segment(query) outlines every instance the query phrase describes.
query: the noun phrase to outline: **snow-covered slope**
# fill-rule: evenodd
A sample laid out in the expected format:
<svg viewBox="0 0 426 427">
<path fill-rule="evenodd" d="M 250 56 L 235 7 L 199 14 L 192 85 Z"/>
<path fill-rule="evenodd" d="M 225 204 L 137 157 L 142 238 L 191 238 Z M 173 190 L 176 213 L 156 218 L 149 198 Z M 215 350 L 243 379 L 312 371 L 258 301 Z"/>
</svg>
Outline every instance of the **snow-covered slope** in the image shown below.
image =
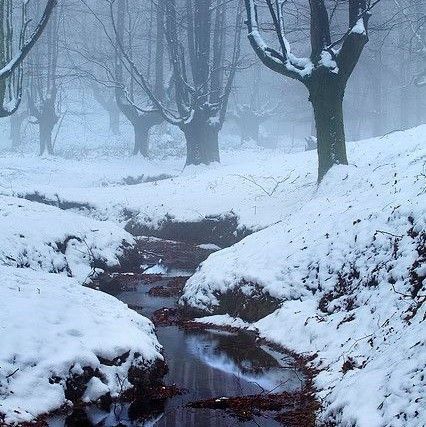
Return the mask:
<svg viewBox="0 0 426 427">
<path fill-rule="evenodd" d="M 0 153 L 0 192 L 31 192 L 35 190 L 54 193 L 60 190 L 68 188 L 78 188 L 85 189 L 93 187 L 98 188 L 109 186 L 119 186 L 125 178 L 141 179 L 152 178 L 166 173 L 173 175 L 177 174 L 182 170 L 181 159 L 169 159 L 164 161 L 146 160 L 137 156 L 107 157 L 91 157 L 79 160 L 56 157 L 37 157 L 33 155 L 23 155 Z"/>
<path fill-rule="evenodd" d="M 40 167 L 36 166 L 27 159 L 21 163 L 8 157 L 0 157 L 0 171 L 3 166 L 5 171 L 0 173 L 0 194 L 20 195 L 37 192 L 52 200 L 70 201 L 90 205 L 94 210 L 85 212 L 97 218 L 121 221 L 125 210 L 136 213 L 135 221 L 143 225 L 154 226 L 169 216 L 178 221 L 199 221 L 205 217 L 232 213 L 238 217 L 240 225 L 255 229 L 269 225 L 283 218 L 282 205 L 298 207 L 315 190 L 316 176 L 316 156 L 314 152 L 287 155 L 284 151 L 275 151 L 255 149 L 247 149 L 242 151 L 223 151 L 221 164 L 184 168 L 184 160 L 142 161 L 137 168 L 134 159 L 111 159 L 111 165 L 106 161 L 93 159 L 91 166 L 81 162 L 82 173 L 80 178 L 78 162 L 65 160 L 45 159 Z M 143 175 L 153 177 L 170 174 L 173 178 L 127 186 L 117 185 L 119 177 Z"/>
<path fill-rule="evenodd" d="M 0 157 L 0 227 L 0 262 L 9 266 L 30 267 L 44 272 L 5 267 L 0 286 L 0 299 L 16 297 L 16 288 L 21 281 L 36 286 L 30 291 L 43 296 L 43 287 L 60 286 L 54 298 L 66 300 L 70 288 L 75 311 L 88 314 L 83 305 L 88 301 L 78 292 L 89 292 L 64 275 L 51 275 L 47 271 L 71 273 L 81 282 L 89 270 L 89 260 L 94 252 L 112 263 L 116 262 L 122 240 L 130 241 L 131 237 L 109 221 L 121 222 L 124 210 L 135 211 L 140 223 L 154 224 L 169 216 L 181 221 L 197 221 L 209 215 L 219 215 L 233 211 L 242 226 L 261 230 L 236 245 L 213 254 L 188 283 L 182 302 L 214 313 L 223 294 L 239 289 L 251 299 L 265 293 L 279 301 L 281 307 L 259 317 L 250 325 L 264 336 L 301 353 L 318 354 L 312 363 L 322 369 L 315 382 L 324 407 L 319 420 L 334 420 L 342 426 L 423 426 L 426 422 L 422 406 L 425 393 L 425 267 L 426 125 L 418 128 L 374 139 L 348 144 L 351 166 L 334 168 L 318 188 L 316 184 L 316 156 L 315 152 L 288 154 L 277 151 L 250 150 L 223 153 L 222 164 L 179 170 L 178 160 L 138 163 L 140 159 L 107 159 L 76 162 L 60 159 L 44 159 L 36 167 L 33 158 Z M 51 318 L 39 321 L 49 330 L 59 321 L 58 334 L 75 350 L 73 360 L 98 349 L 74 346 L 78 341 L 68 329 L 89 333 L 75 316 L 67 322 L 59 323 L 64 306 L 52 304 Z M 69 200 L 89 204 L 94 210 L 70 212 L 12 197 L 37 191 L 53 200 Z M 112 313 L 123 313 L 121 328 L 132 328 L 132 315 L 119 303 L 111 299 L 105 306 L 102 294 L 91 293 L 90 300 Z M 0 317 L 0 332 L 9 338 L 22 320 L 19 312 L 9 312 L 9 317 Z M 175 178 L 122 186 L 124 178 L 165 174 Z M 0 398 L 12 399 L 4 391 L 19 372 L 8 378 L 0 360 Z M 101 336 L 108 335 L 93 315 L 85 325 Z M 37 298 L 25 298 L 26 312 L 37 312 Z M 148 334 L 143 340 L 154 352 L 155 345 L 150 339 L 149 324 L 140 329 Z M 37 349 L 39 336 L 28 330 L 28 344 Z M 71 239 L 64 250 L 62 242 L 75 232 L 80 239 Z M 113 327 L 108 315 L 102 315 L 108 327 Z M 229 316 L 218 319 L 224 323 L 232 321 Z M 105 343 L 115 349 L 114 339 Z M 10 354 L 1 353 L 10 364 Z M 86 216 L 105 219 L 101 223 Z"/>
<path fill-rule="evenodd" d="M 52 272 L 64 272 L 78 278 L 82 281 L 91 273 L 93 261 L 100 260 L 109 266 L 118 264 L 118 257 L 122 252 L 122 244 L 133 244 L 133 237 L 118 226 L 109 222 L 100 222 L 69 211 L 64 211 L 55 207 L 7 196 L 0 196 L 0 227 L 2 231 L 0 235 L 0 264 L 21 267 L 26 267 Z"/>
<path fill-rule="evenodd" d="M 0 267 L 0 298 L 2 305 L 0 313 L 0 425 L 3 415 L 7 423 L 30 421 L 39 415 L 59 408 L 66 403 L 69 394 L 75 392 L 69 382 L 73 377 L 85 375 L 91 378 L 82 400 L 94 401 L 106 393 L 117 395 L 131 385 L 127 379 L 130 366 L 142 365 L 148 369 L 157 359 L 162 360 L 159 344 L 155 336 L 152 323 L 111 296 L 83 287 L 75 279 L 33 270 L 8 267 Z M 110 362 L 122 356 L 121 360 L 114 363 Z"/>
<path fill-rule="evenodd" d="M 380 138 L 350 144 L 350 157 L 355 165 L 334 168 L 315 191 L 306 190 L 303 202 L 293 200 L 304 191 L 298 184 L 284 185 L 280 194 L 281 208 L 280 222 L 248 237 L 236 245 L 211 255 L 186 285 L 182 303 L 214 313 L 223 310 L 223 295 L 245 294 L 251 299 L 266 294 L 283 302 L 280 308 L 254 323 L 261 335 L 299 352 L 316 354 L 313 364 L 322 370 L 316 382 L 324 409 L 320 417 L 323 421 L 333 420 L 342 426 L 426 426 L 426 415 L 423 409 L 426 392 L 425 310 L 426 242 L 426 126 L 418 128 Z M 307 162 L 299 154 L 299 162 Z"/>
<path fill-rule="evenodd" d="M 106 394 L 114 396 L 130 387 L 130 372 L 143 373 L 155 368 L 154 363 L 163 359 L 152 323 L 111 296 L 83 287 L 82 283 L 93 273 L 94 264 L 113 266 L 117 265 L 124 246 L 133 244 L 133 238 L 120 227 L 110 222 L 102 222 L 54 207 L 8 196 L 0 196 L 0 424 L 30 421 L 40 415 L 59 408 L 65 403 L 79 399 L 94 401 Z M 161 369 L 157 372 L 161 378 Z"/>
</svg>

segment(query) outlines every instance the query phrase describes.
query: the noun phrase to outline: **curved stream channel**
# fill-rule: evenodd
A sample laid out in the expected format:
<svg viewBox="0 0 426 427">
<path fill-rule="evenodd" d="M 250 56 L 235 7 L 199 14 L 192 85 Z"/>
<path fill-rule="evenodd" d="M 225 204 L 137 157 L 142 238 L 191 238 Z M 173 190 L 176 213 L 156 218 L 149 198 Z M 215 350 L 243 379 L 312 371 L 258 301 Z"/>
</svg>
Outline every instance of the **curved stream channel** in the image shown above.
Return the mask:
<svg viewBox="0 0 426 427">
<path fill-rule="evenodd" d="M 243 333 L 234 333 L 210 329 L 189 329 L 176 326 L 157 326 L 158 339 L 164 348 L 164 353 L 169 370 L 165 378 L 165 385 L 175 385 L 185 393 L 155 404 L 137 401 L 132 403 L 115 403 L 107 410 L 102 410 L 95 405 L 75 411 L 70 414 L 52 417 L 49 421 L 50 427 L 75 426 L 158 426 L 175 427 L 194 426 L 198 427 L 259 426 L 276 426 L 283 425 L 274 420 L 276 413 L 265 413 L 248 421 L 239 419 L 222 410 L 212 409 L 195 409 L 187 406 L 191 402 L 212 398 L 252 395 L 263 393 L 276 393 L 298 391 L 302 386 L 304 376 L 293 367 L 293 361 L 290 357 L 277 352 L 265 345 L 257 344 L 255 338 Z M 150 288 L 166 285 L 172 277 L 163 277 L 161 281 L 149 284 L 142 279 L 133 289 L 122 292 L 116 296 L 131 307 L 151 319 L 155 311 L 162 308 L 176 306 L 177 297 L 158 297 L 149 295 Z"/>
</svg>

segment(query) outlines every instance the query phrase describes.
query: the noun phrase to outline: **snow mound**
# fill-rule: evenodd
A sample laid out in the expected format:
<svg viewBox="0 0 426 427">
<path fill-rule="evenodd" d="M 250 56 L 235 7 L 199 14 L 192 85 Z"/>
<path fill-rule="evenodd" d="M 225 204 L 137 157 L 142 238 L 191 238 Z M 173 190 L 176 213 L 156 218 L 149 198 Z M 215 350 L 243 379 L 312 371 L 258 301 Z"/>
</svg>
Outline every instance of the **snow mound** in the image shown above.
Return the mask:
<svg viewBox="0 0 426 427">
<path fill-rule="evenodd" d="M 207 312 L 220 314 L 224 295 L 238 292 L 252 298 L 259 297 L 259 292 L 282 301 L 281 308 L 254 323 L 261 335 L 301 353 L 308 352 L 317 355 L 313 363 L 322 370 L 317 379 L 317 385 L 324 408 L 321 421 L 334 421 L 343 426 L 422 426 L 426 424 L 426 414 L 421 409 L 426 390 L 425 318 L 426 232 L 426 125 L 415 129 L 349 145 L 350 157 L 357 165 L 334 167 L 319 186 L 296 210 L 293 196 L 304 193 L 301 187 L 295 191 L 294 185 L 286 185 L 279 196 L 283 203 L 280 222 L 248 237 L 234 246 L 212 254 L 186 285 L 181 303 Z"/>
<path fill-rule="evenodd" d="M 55 207 L 7 196 L 0 196 L 0 228 L 2 232 L 0 236 L 0 264 L 19 267 L 24 267 L 43 270 L 49 272 L 64 272 L 83 281 L 92 271 L 93 263 L 97 261 L 109 266 L 117 265 L 123 249 L 123 244 L 128 246 L 134 242 L 132 236 L 113 223 L 97 221 L 69 211 L 64 211 Z"/>
<path fill-rule="evenodd" d="M 79 377 L 86 376 L 88 384 L 81 399 L 93 402 L 106 393 L 116 396 L 131 386 L 128 379 L 129 369 L 133 366 L 149 368 L 156 361 L 163 359 L 160 353 L 161 348 L 155 336 L 153 324 L 111 296 L 83 287 L 74 279 L 60 275 L 2 266 L 0 270 L 0 299 L 3 305 L 0 314 L 0 425 L 2 416 L 7 423 L 31 421 L 40 415 L 59 408 L 79 390 L 73 390 L 73 379 L 77 384 Z"/>
<path fill-rule="evenodd" d="M 181 159 L 170 159 L 166 161 L 147 160 L 136 156 L 125 156 L 115 157 L 96 154 L 92 157 L 84 158 L 78 160 L 47 156 L 35 158 L 32 154 L 0 153 L 0 190 L 3 194 L 26 193 L 37 191 L 54 193 L 61 189 L 76 188 L 82 189 L 84 195 L 84 189 L 93 188 L 101 189 L 110 186 L 121 186 L 127 180 L 135 180 L 158 176 L 164 174 L 177 174 L 181 169 Z"/>
<path fill-rule="evenodd" d="M 0 158 L 0 167 L 6 170 L 0 173 L 0 194 L 20 196 L 37 192 L 46 199 L 91 206 L 84 213 L 98 219 L 107 219 L 121 223 L 129 219 L 127 213 L 138 224 L 152 228 L 160 228 L 164 221 L 183 222 L 199 222 L 208 217 L 237 217 L 240 228 L 258 229 L 272 224 L 284 218 L 287 213 L 281 209 L 283 203 L 292 204 L 295 209 L 315 190 L 315 152 L 288 155 L 283 151 L 257 150 L 247 149 L 242 151 L 229 151 L 222 153 L 222 163 L 186 167 L 177 171 L 176 160 L 145 161 L 140 168 L 138 175 L 157 176 L 161 174 L 173 175 L 172 178 L 145 182 L 135 185 L 113 185 L 118 175 L 116 162 L 112 159 L 110 167 L 106 161 L 93 159 L 90 169 L 99 171 L 91 175 L 85 171 L 79 178 L 75 164 L 64 164 L 67 179 L 61 176 L 62 171 L 54 161 L 44 164 L 50 174 L 44 172 L 25 161 L 20 165 L 12 158 Z M 132 163 L 121 166 L 121 176 L 137 176 Z M 81 162 L 81 169 L 88 169 L 85 162 Z M 9 160 L 13 164 L 13 168 L 8 167 Z M 291 188 L 291 201 L 287 198 Z M 72 170 L 78 176 L 72 177 Z"/>
</svg>

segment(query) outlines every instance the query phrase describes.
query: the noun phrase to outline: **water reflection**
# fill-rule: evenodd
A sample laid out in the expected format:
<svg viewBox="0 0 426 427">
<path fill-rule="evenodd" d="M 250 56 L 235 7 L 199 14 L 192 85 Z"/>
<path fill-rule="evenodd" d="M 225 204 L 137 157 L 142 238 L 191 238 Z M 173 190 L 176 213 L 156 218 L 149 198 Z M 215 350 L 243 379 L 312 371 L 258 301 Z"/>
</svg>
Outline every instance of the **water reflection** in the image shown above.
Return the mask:
<svg viewBox="0 0 426 427">
<path fill-rule="evenodd" d="M 159 340 L 163 346 L 169 370 L 164 382 L 169 385 L 176 384 L 179 388 L 188 390 L 183 395 L 175 397 L 164 402 L 158 401 L 139 400 L 128 404 L 114 404 L 107 411 L 91 406 L 83 410 L 76 410 L 66 417 L 57 417 L 49 420 L 50 427 L 77 426 L 102 426 L 106 427 L 119 426 L 198 427 L 261 426 L 273 427 L 279 425 L 271 416 L 243 422 L 231 417 L 224 412 L 204 409 L 194 409 L 186 407 L 189 402 L 216 397 L 227 396 L 249 395 L 270 391 L 294 391 L 301 387 L 300 373 L 288 368 L 291 363 L 291 359 L 258 344 L 253 337 L 240 333 L 236 334 L 211 330 L 184 330 L 174 326 L 158 328 L 157 332 Z M 128 304 L 141 307 L 141 313 L 150 316 L 157 308 L 174 305 L 174 299 L 150 297 L 147 293 L 149 287 L 141 286 L 134 292 L 126 292 L 118 297 Z"/>
</svg>

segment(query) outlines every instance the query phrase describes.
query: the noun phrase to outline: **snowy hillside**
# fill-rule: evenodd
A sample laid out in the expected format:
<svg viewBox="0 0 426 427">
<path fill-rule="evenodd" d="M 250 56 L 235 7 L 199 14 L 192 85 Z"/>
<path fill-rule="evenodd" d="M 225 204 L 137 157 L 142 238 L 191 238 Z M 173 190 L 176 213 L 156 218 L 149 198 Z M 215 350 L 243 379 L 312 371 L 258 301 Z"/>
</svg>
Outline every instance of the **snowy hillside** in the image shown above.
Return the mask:
<svg viewBox="0 0 426 427">
<path fill-rule="evenodd" d="M 120 227 L 112 223 L 99 221 L 55 207 L 7 196 L 0 196 L 0 299 L 2 303 L 0 314 L 0 424 L 30 421 L 75 400 L 94 401 L 105 395 L 115 396 L 132 386 L 129 373 L 137 368 L 140 376 L 156 367 L 155 362 L 163 360 L 153 326 L 150 321 L 136 313 L 114 298 L 82 286 L 94 272 L 94 265 L 117 266 L 124 247 L 134 244 L 133 238 Z"/>
<path fill-rule="evenodd" d="M 8 169 L 9 157 L 0 157 L 0 164 L 8 173 L 1 178 L 0 194 L 21 195 L 37 192 L 52 201 L 70 202 L 89 205 L 92 209 L 85 213 L 97 218 L 122 222 L 131 213 L 134 222 L 157 228 L 165 219 L 170 218 L 174 221 L 199 221 L 208 216 L 232 215 L 236 217 L 240 228 L 259 229 L 281 221 L 286 222 L 289 215 L 305 206 L 309 201 L 317 199 L 316 170 L 317 159 L 314 151 L 289 154 L 283 151 L 258 150 L 248 149 L 244 150 L 223 152 L 220 164 L 183 168 L 183 160 L 170 159 L 152 162 L 141 161 L 140 165 L 126 158 L 110 160 L 110 166 L 105 159 L 97 163 L 94 159 L 90 168 L 83 167 L 83 173 L 77 173 L 78 166 L 65 160 L 46 159 L 42 168 L 36 168 L 29 162 L 13 162 L 13 173 Z M 379 167 L 373 176 L 391 177 L 394 163 L 398 156 L 407 155 L 411 151 L 419 156 L 426 130 L 424 126 L 404 132 L 392 134 L 385 137 L 348 144 L 348 153 L 351 165 L 341 171 L 343 182 L 356 187 L 351 176 L 364 175 Z M 154 180 L 133 185 L 116 185 L 125 177 L 137 178 L 144 174 L 150 177 L 169 175 L 174 178 Z M 386 181 L 378 182 L 373 203 Z M 334 206 L 331 202 L 323 206 Z M 64 178 L 62 170 L 67 171 Z"/>
<path fill-rule="evenodd" d="M 346 426 L 422 426 L 426 424 L 425 412 L 419 413 L 426 391 L 425 311 L 426 239 L 426 126 L 350 145 L 350 157 L 356 165 L 333 168 L 318 188 L 305 190 L 307 199 L 305 203 L 293 199 L 302 189 L 293 190 L 298 184 L 285 185 L 278 197 L 281 202 L 281 214 L 278 223 L 246 238 L 238 244 L 211 255 L 186 285 L 182 303 L 211 313 L 229 313 L 253 321 L 251 327 L 259 330 L 261 335 L 300 353 L 316 354 L 312 364 L 321 370 L 315 381 L 324 409 L 320 419 Z M 264 312 L 257 316 L 244 309 L 245 304 L 253 304 L 254 298 L 265 305 Z M 229 299 L 239 299 L 230 309 Z M 300 167 L 307 163 L 300 154 Z M 213 317 L 215 322 L 224 320 Z"/>
<path fill-rule="evenodd" d="M 48 272 L 64 272 L 83 281 L 91 273 L 94 261 L 100 261 L 111 267 L 119 263 L 118 256 L 123 252 L 123 244 L 129 245 L 133 243 L 133 238 L 121 228 L 111 223 L 97 221 L 72 212 L 61 210 L 55 207 L 6 196 L 0 196 L 0 227 L 2 231 L 0 238 L 0 264 L 37 269 L 41 269 Z"/>
<path fill-rule="evenodd" d="M 123 229 L 125 219 L 156 226 L 166 217 L 182 222 L 197 221 L 212 215 L 234 214 L 238 226 L 259 230 L 238 243 L 210 256 L 187 284 L 181 303 L 205 314 L 219 314 L 205 321 L 251 327 L 267 338 L 304 355 L 315 355 L 311 365 L 320 370 L 315 382 L 323 408 L 318 421 L 333 421 L 342 426 L 388 426 L 423 426 L 426 421 L 418 412 L 425 394 L 425 319 L 426 125 L 384 137 L 347 144 L 352 165 L 334 167 L 317 187 L 315 152 L 290 154 L 265 150 L 227 151 L 221 164 L 180 169 L 178 160 L 133 162 L 126 158 L 91 160 L 90 171 L 85 162 L 46 158 L 36 168 L 33 161 L 6 156 L 0 158 L 0 223 L 2 231 L 0 238 L 1 281 L 0 298 L 18 309 L 1 311 L 1 342 L 8 343 L 0 351 L 0 413 L 6 413 L 8 420 L 27 420 L 65 403 L 66 374 L 73 365 L 99 369 L 99 379 L 91 381 L 86 399 L 96 399 L 101 392 L 117 393 L 115 373 L 122 374 L 133 362 L 132 354 L 141 353 L 143 364 L 162 357 L 150 323 L 114 299 L 79 286 L 91 272 L 93 257 L 111 265 L 118 264 L 124 242 L 133 243 L 133 237 Z M 107 355 L 114 358 L 130 351 L 130 355 L 120 367 L 106 367 L 100 360 Z M 47 398 L 41 401 L 27 397 L 34 383 Z M 29 194 L 41 202 L 47 202 L 53 206 L 16 197 Z M 170 176 L 142 182 L 141 176 Z M 26 316 L 30 316 L 39 327 L 33 331 Z M 47 380 L 59 377 L 57 385 Z"/>
<path fill-rule="evenodd" d="M 76 279 L 25 269 L 0 267 L 0 297 L 2 304 L 0 315 L 0 425 L 3 414 L 7 423 L 31 421 L 38 416 L 57 409 L 83 392 L 83 401 L 95 401 L 107 393 L 114 397 L 132 385 L 127 379 L 129 370 L 133 366 L 149 368 L 157 359 L 161 359 L 160 346 L 155 336 L 153 325 L 147 319 L 128 309 L 126 305 L 105 294 L 82 287 Z M 88 383 L 86 390 L 79 382 Z"/>
<path fill-rule="evenodd" d="M 124 212 L 132 211 L 134 222 L 155 227 L 166 218 L 170 217 L 177 221 L 199 221 L 207 216 L 232 214 L 236 216 L 241 227 L 256 228 L 263 227 L 282 219 L 286 212 L 282 210 L 284 202 L 286 209 L 297 208 L 316 188 L 316 152 L 288 154 L 284 151 L 275 151 L 255 149 L 223 152 L 220 164 L 184 168 L 183 158 L 150 162 L 139 160 L 138 167 L 132 158 L 112 159 L 110 164 L 105 161 L 91 161 L 95 166 L 86 167 L 84 161 L 81 174 L 77 164 L 66 160 L 45 159 L 40 167 L 34 167 L 34 163 L 13 161 L 13 168 L 8 167 L 11 161 L 8 156 L 0 157 L 0 167 L 6 171 L 0 175 L 0 194 L 20 196 L 36 192 L 54 202 L 58 200 L 90 205 L 91 210 L 87 213 L 97 218 L 122 221 Z M 134 185 L 123 185 L 123 178 L 131 177 L 135 180 L 142 175 L 152 178 L 146 182 Z M 154 179 L 162 175 L 171 175 L 170 179 Z"/>
</svg>

